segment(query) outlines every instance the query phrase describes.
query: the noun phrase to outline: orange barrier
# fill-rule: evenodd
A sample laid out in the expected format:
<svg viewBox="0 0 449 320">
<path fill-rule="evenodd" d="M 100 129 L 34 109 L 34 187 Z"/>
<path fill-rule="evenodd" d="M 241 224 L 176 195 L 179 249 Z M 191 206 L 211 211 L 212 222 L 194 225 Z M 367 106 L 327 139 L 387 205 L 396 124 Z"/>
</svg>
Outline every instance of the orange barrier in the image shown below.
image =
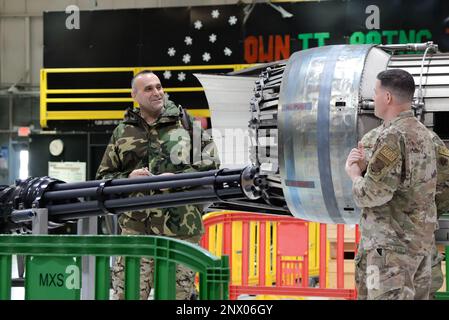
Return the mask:
<svg viewBox="0 0 449 320">
<path fill-rule="evenodd" d="M 218 212 L 205 216 L 204 220 L 205 228 L 205 234 L 201 241 L 201 245 L 218 256 L 225 254 L 229 256 L 229 263 L 232 273 L 235 274 L 235 267 L 241 267 L 239 280 L 232 276 L 229 291 L 230 299 L 237 299 L 239 295 L 245 294 L 252 295 L 274 295 L 322 297 L 350 299 L 356 299 L 356 292 L 354 288 L 344 288 L 344 225 L 337 225 L 337 281 L 336 288 L 330 288 L 328 284 L 327 269 L 327 259 L 329 255 L 326 224 L 320 224 L 317 245 L 319 251 L 317 264 L 318 270 L 319 287 L 311 287 L 309 281 L 309 262 L 311 258 L 310 253 L 309 222 L 295 218 L 286 216 L 239 212 Z M 240 236 L 236 234 L 236 222 L 241 224 Z M 236 258 L 236 253 L 241 255 L 241 264 L 233 262 Z M 241 247 L 233 248 L 239 244 L 237 238 L 241 237 Z M 271 237 L 275 246 L 266 240 Z M 258 275 L 257 279 L 251 280 L 254 273 Z M 257 225 L 256 232 L 250 225 Z M 221 229 L 220 233 L 216 232 L 217 226 Z M 254 246 L 256 250 L 257 257 L 254 257 Z M 214 243 L 214 248 L 210 248 L 210 243 Z M 274 269 L 276 275 L 271 276 Z M 358 231 L 356 227 L 356 240 Z M 273 223 L 277 228 L 272 228 Z M 255 267 L 257 272 L 252 271 Z M 214 238 L 210 238 L 212 233 Z M 275 252 L 271 251 L 275 248 Z"/>
</svg>

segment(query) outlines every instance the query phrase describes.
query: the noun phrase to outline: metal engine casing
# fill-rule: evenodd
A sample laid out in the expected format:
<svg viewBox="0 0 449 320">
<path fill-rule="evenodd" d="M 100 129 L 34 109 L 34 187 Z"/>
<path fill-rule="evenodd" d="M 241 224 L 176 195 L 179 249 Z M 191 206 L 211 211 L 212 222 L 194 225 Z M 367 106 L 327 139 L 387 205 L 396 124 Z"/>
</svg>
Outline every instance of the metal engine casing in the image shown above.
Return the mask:
<svg viewBox="0 0 449 320">
<path fill-rule="evenodd" d="M 239 122 L 245 111 L 249 122 L 248 130 L 249 142 L 249 161 L 259 167 L 261 174 L 266 174 L 269 187 L 265 197 L 268 203 L 286 207 L 292 215 L 306 220 L 327 223 L 357 224 L 361 213 L 352 200 L 352 184 L 344 170 L 345 158 L 365 133 L 382 123 L 374 116 L 373 99 L 377 73 L 386 69 L 399 68 L 409 71 L 414 77 L 416 86 L 415 97 L 421 120 L 431 129 L 438 118 L 445 119 L 449 110 L 449 54 L 426 51 L 422 54 L 394 54 L 383 47 L 372 45 L 333 45 L 295 52 L 287 61 L 275 62 L 259 68 L 256 78 L 254 68 L 246 75 L 244 70 L 238 74 L 222 76 L 197 75 L 204 87 L 211 111 L 212 127 L 223 127 L 230 121 L 221 115 L 231 108 L 223 98 L 230 92 L 237 92 L 251 83 L 255 84 L 252 96 L 249 100 L 247 90 L 242 90 L 241 100 L 237 93 L 232 96 L 232 110 L 239 110 Z M 237 75 L 239 86 L 233 87 L 230 78 Z M 213 116 L 220 113 L 220 117 Z"/>
</svg>

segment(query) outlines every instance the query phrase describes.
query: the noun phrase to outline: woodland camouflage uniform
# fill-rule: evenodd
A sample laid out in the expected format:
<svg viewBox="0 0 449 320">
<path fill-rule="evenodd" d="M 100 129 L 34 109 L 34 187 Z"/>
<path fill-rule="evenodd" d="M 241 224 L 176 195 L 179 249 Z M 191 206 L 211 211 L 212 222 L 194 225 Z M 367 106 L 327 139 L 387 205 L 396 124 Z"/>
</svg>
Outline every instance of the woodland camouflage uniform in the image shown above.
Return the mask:
<svg viewBox="0 0 449 320">
<path fill-rule="evenodd" d="M 151 174 L 156 175 L 164 173 L 184 173 L 217 169 L 219 165 L 217 158 L 215 146 L 205 132 L 200 129 L 203 137 L 201 144 L 202 159 L 191 165 L 190 134 L 184 127 L 181 120 L 181 110 L 172 101 L 167 101 L 162 110 L 161 114 L 154 123 L 148 124 L 139 114 L 138 109 L 128 109 L 122 122 L 115 128 L 97 172 L 96 179 L 107 179 L 126 178 L 133 170 L 148 167 Z M 168 236 L 198 244 L 204 230 L 202 219 L 202 207 L 195 205 L 186 205 L 181 207 L 144 209 L 124 213 L 119 218 L 119 223 L 123 235 L 142 234 Z M 177 299 L 190 299 L 195 295 L 194 280 L 194 272 L 179 264 L 177 270 Z M 141 265 L 141 299 L 147 299 L 153 284 L 152 274 L 154 261 L 143 258 Z M 114 265 L 112 274 L 114 294 L 114 299 L 124 299 L 123 292 L 124 283 L 123 279 L 124 261 L 123 257 L 119 257 Z M 134 193 L 130 196 L 140 196 L 173 192 L 172 189 L 152 191 L 145 193 Z M 193 117 L 188 117 L 193 126 Z"/>
</svg>

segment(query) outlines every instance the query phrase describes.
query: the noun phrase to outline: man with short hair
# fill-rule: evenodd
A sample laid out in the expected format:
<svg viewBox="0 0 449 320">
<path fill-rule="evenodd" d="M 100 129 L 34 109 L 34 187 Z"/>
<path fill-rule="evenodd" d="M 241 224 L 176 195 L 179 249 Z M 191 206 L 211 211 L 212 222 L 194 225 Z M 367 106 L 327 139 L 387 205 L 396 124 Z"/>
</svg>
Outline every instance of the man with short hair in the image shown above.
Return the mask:
<svg viewBox="0 0 449 320">
<path fill-rule="evenodd" d="M 435 200 L 437 209 L 437 217 L 440 217 L 444 213 L 449 212 L 449 151 L 445 144 L 435 132 L 431 131 L 433 138 L 434 145 L 437 158 L 437 183 Z M 431 263 L 431 284 L 429 299 L 435 299 L 436 292 L 443 286 L 444 280 L 442 269 L 442 261 L 444 257 L 438 250 L 437 246 L 435 245 L 432 250 Z M 360 149 L 365 156 L 364 162 L 360 165 L 362 168 L 366 168 L 369 161 L 372 157 L 373 148 L 379 136 L 383 129 L 383 125 L 381 125 L 371 130 L 362 137 L 361 142 L 362 149 Z"/>
<path fill-rule="evenodd" d="M 131 96 L 139 105 L 138 109 L 129 108 L 126 112 L 124 119 L 115 129 L 113 133 L 97 172 L 97 179 L 133 178 L 152 175 L 164 175 L 217 169 L 219 165 L 216 155 L 216 150 L 211 138 L 199 128 L 196 129 L 201 132 L 202 158 L 194 154 L 194 159 L 190 159 L 191 155 L 190 149 L 193 144 L 189 132 L 183 124 L 182 110 L 171 101 L 165 99 L 165 94 L 159 79 L 153 72 L 146 70 L 135 75 L 131 83 L 132 90 Z M 195 205 L 185 205 L 180 207 L 138 210 L 122 214 L 119 218 L 119 223 L 122 235 L 158 235 L 171 237 L 198 244 L 204 231 L 202 219 L 202 207 Z M 177 284 L 176 289 L 176 298 L 180 300 L 191 299 L 195 297 L 194 272 L 183 265 L 178 265 L 176 275 Z M 153 283 L 153 260 L 143 258 L 141 264 L 141 276 L 140 293 L 141 299 L 148 299 Z M 113 299 L 124 299 L 124 257 L 119 257 L 113 267 L 112 277 L 113 283 Z M 170 193 L 169 189 L 152 191 L 147 194 Z M 194 124 L 192 117 L 187 117 L 191 128 Z M 134 193 L 133 196 L 143 196 L 143 193 Z"/>
<path fill-rule="evenodd" d="M 435 197 L 437 181 L 436 154 L 431 132 L 415 118 L 411 106 L 415 87 L 413 78 L 408 72 L 398 69 L 392 69 L 378 73 L 374 98 L 376 116 L 384 120 L 381 131 L 372 149 L 372 157 L 365 168 L 363 161 L 365 157 L 361 142 L 358 148 L 352 149 L 347 159 L 345 168 L 348 175 L 353 180 L 353 194 L 355 202 L 362 210 L 360 224 L 361 238 L 356 259 L 356 283 L 359 299 L 428 299 L 431 280 L 431 256 L 434 245 L 434 234 L 437 224 Z M 366 168 L 366 175 L 362 175 Z"/>
</svg>

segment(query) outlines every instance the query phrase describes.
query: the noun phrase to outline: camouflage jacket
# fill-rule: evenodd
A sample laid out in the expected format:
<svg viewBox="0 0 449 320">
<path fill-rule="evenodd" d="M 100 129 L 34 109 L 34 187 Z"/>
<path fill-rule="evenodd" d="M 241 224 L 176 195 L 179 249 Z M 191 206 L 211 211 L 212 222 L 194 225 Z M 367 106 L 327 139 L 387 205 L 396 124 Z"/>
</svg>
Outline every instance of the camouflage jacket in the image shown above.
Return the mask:
<svg viewBox="0 0 449 320">
<path fill-rule="evenodd" d="M 449 212 L 449 150 L 445 144 L 435 132 L 430 131 L 433 137 L 432 139 L 434 144 L 437 160 L 437 181 L 435 201 L 437 208 L 437 214 L 438 218 L 442 214 Z M 384 128 L 382 125 L 371 130 L 362 137 L 361 141 L 365 150 L 366 161 L 370 160 L 372 156 L 374 146 L 380 134 Z"/>
<path fill-rule="evenodd" d="M 449 150 L 443 141 L 439 138 L 437 134 L 432 131 L 434 145 L 436 149 L 437 163 L 437 184 L 435 200 L 437 208 L 437 212 L 438 218 L 441 214 L 449 212 Z"/>
<path fill-rule="evenodd" d="M 402 113 L 390 122 L 374 129 L 380 131 L 374 144 L 366 143 L 370 136 L 376 137 L 376 131 L 369 132 L 361 142 L 366 146 L 365 151 L 369 159 L 367 171 L 364 177 L 360 177 L 355 180 L 353 186 L 353 194 L 356 204 L 363 209 L 360 222 L 361 234 L 360 248 L 366 250 L 374 249 L 380 247 L 415 254 L 430 254 L 433 244 L 433 236 L 437 223 L 435 198 L 437 179 L 436 154 L 433 140 L 434 136 L 426 127 L 415 118 L 412 111 Z"/>
<path fill-rule="evenodd" d="M 164 173 L 180 173 L 211 170 L 218 168 L 219 164 L 214 143 L 207 133 L 198 128 L 202 135 L 201 148 L 203 158 L 191 164 L 190 157 L 190 135 L 182 125 L 179 108 L 172 102 L 168 100 L 158 119 L 150 125 L 140 116 L 138 111 L 127 109 L 124 119 L 114 130 L 96 175 L 96 179 L 107 179 L 126 178 L 133 170 L 147 167 L 153 176 Z M 136 223 L 136 228 L 144 222 L 150 230 L 150 234 L 178 237 L 184 237 L 197 236 L 203 234 L 203 228 L 201 206 L 187 205 L 173 208 L 155 208 L 128 212 L 124 213 L 124 218 Z M 169 189 L 162 191 L 152 191 L 144 194 L 166 193 L 173 191 Z M 143 193 L 135 193 L 130 196 L 143 196 Z M 189 117 L 192 124 L 193 117 Z M 127 222 L 128 227 L 133 225 Z"/>
</svg>

